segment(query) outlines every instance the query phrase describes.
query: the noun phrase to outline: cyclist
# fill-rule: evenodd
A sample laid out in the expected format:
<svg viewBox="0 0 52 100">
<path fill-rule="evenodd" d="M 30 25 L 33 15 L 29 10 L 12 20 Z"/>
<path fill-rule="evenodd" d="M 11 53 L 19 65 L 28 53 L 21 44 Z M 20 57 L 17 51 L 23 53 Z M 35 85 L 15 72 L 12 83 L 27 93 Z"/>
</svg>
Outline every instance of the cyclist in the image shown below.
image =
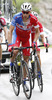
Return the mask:
<svg viewBox="0 0 52 100">
<path fill-rule="evenodd" d="M 13 19 L 10 26 L 8 34 L 9 35 L 8 38 L 9 46 L 8 50 L 11 51 L 11 47 L 14 46 L 15 47 L 19 47 L 20 46 L 20 42 L 21 42 L 23 47 L 30 46 L 29 37 L 30 39 L 31 27 L 34 26 L 35 27 L 36 35 L 37 33 L 35 40 L 34 38 L 35 42 L 36 42 L 39 36 L 39 32 L 40 34 L 39 29 L 38 20 L 35 16 L 31 14 L 31 10 L 32 8 L 31 4 L 26 2 L 27 3 L 23 3 L 21 6 L 21 11 L 23 11 L 19 13 L 14 15 Z M 25 49 L 24 51 L 23 49 L 23 53 L 24 59 L 27 63 L 28 61 L 28 59 L 30 55 L 30 49 Z M 11 63 L 10 64 L 11 68 L 11 72 L 13 73 L 13 69 L 12 71 L 13 65 L 15 63 L 13 63 L 17 53 L 18 53 L 18 50 L 15 50 L 14 53 L 13 57 L 11 59 Z M 12 44 L 11 42 L 12 38 L 12 33 L 14 29 L 15 33 L 14 31 L 15 35 L 14 39 Z M 12 81 L 12 76 L 10 80 L 12 83 L 11 79 Z M 25 80 L 24 83 L 25 85 Z M 26 78 L 26 75 L 25 76 Z"/>
<path fill-rule="evenodd" d="M 42 23 L 41 25 L 40 21 L 38 21 L 40 33 L 40 36 L 42 40 L 42 42 L 46 48 L 46 44 L 47 44 L 48 47 L 50 45 L 48 43 L 45 43 L 45 38 L 43 28 Z M 31 37 L 32 43 L 33 43 L 35 35 L 36 35 L 35 32 L 34 26 L 33 28 L 32 26 L 32 30 L 31 34 L 32 32 Z M 40 52 L 40 48 L 37 48 L 37 54 L 40 62 L 40 66 L 41 65 Z M 32 11 L 32 14 L 38 18 L 38 16 L 37 12 Z M 37 43 L 36 44 L 37 46 Z"/>
<path fill-rule="evenodd" d="M 2 18 L 1 14 L 2 16 L 2 12 L 0 10 L 0 43 L 2 43 L 3 39 L 3 34 L 2 30 L 4 30 L 6 42 L 7 42 L 7 31 L 6 22 L 4 18 Z M 2 60 L 2 48 L 0 44 L 0 67 L 3 67 Z"/>
</svg>

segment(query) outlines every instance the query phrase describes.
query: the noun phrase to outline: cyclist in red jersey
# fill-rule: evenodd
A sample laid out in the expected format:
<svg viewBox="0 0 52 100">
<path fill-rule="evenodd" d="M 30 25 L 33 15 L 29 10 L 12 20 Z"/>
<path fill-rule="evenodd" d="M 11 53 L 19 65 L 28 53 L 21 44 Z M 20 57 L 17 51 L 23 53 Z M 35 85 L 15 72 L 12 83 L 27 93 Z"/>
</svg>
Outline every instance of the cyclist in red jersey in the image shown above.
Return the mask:
<svg viewBox="0 0 52 100">
<path fill-rule="evenodd" d="M 42 24 L 41 24 L 39 20 L 38 23 L 40 32 L 40 36 L 42 40 L 42 42 L 46 48 L 45 38 L 43 28 Z M 31 33 L 31 37 L 32 43 L 33 43 L 35 35 L 36 35 L 35 30 L 35 28 L 33 26 L 32 28 L 31 31 L 32 29 Z M 40 52 L 40 48 L 37 48 L 37 54 L 39 58 L 40 64 L 41 65 Z M 32 11 L 32 14 L 38 18 L 38 16 L 37 12 Z M 48 42 L 47 45 L 48 46 L 49 46 Z M 37 43 L 36 44 L 37 46 Z"/>
<path fill-rule="evenodd" d="M 9 51 L 11 51 L 11 47 L 14 46 L 15 47 L 19 47 L 20 46 L 20 42 L 21 42 L 23 47 L 30 46 L 30 44 L 29 40 L 31 31 L 31 27 L 34 26 L 36 33 L 37 34 L 34 40 L 34 42 L 36 42 L 39 36 L 39 32 L 40 34 L 39 29 L 38 20 L 35 16 L 31 14 L 31 8 L 32 8 L 30 3 L 23 3 L 21 6 L 21 10 L 23 11 L 19 13 L 14 15 L 13 19 L 10 26 L 8 34 L 9 36 L 8 35 L 9 49 L 8 47 Z M 27 63 L 29 58 L 30 53 L 30 49 L 26 49 L 24 50 L 23 51 L 24 59 Z M 11 73 L 12 71 L 12 69 L 13 63 L 17 53 L 18 53 L 18 49 L 17 51 L 14 51 L 14 54 L 12 58 L 11 59 L 11 64 L 10 62 L 11 69 Z M 16 34 L 14 38 L 14 42 L 12 44 L 11 42 L 12 38 L 12 34 L 13 30 L 14 30 Z"/>
<path fill-rule="evenodd" d="M 7 31 L 6 22 L 4 18 L 2 18 L 1 14 L 2 16 L 2 12 L 0 10 L 0 43 L 2 43 L 3 39 L 3 35 L 2 30 L 4 30 L 6 42 L 7 42 Z M 3 66 L 2 61 L 2 48 L 0 44 L 0 67 L 2 67 Z"/>
</svg>

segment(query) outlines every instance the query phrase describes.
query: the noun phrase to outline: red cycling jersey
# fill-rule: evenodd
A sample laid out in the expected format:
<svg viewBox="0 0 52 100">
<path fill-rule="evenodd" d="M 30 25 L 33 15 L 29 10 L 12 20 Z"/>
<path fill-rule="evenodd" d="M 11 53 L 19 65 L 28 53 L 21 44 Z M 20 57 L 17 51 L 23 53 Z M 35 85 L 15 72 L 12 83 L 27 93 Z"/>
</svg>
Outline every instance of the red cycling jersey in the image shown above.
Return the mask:
<svg viewBox="0 0 52 100">
<path fill-rule="evenodd" d="M 12 21 L 11 24 L 12 25 L 16 28 L 16 33 L 20 40 L 20 41 L 25 42 L 28 40 L 29 40 L 30 35 L 31 31 L 31 27 L 34 26 L 34 28 L 40 27 L 38 25 L 38 21 L 36 17 L 33 15 L 31 13 L 27 22 L 23 22 L 23 20 L 22 13 L 19 13 L 14 16 Z"/>
</svg>

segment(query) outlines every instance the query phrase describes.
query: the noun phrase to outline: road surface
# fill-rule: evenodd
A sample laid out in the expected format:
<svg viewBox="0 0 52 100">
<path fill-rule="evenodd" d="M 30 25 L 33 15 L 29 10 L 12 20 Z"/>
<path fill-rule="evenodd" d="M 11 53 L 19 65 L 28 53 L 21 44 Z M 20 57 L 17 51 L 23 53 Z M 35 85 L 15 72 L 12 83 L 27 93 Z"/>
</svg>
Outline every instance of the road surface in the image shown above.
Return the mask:
<svg viewBox="0 0 52 100">
<path fill-rule="evenodd" d="M 32 90 L 32 95 L 31 100 L 46 100 L 44 99 L 48 100 L 52 100 L 52 71 L 51 73 L 52 65 L 52 48 L 49 48 L 49 52 L 47 53 L 46 54 L 45 49 L 41 49 L 41 55 L 42 65 L 43 79 L 43 85 L 44 83 L 43 87 L 44 85 L 43 91 L 44 92 L 40 93 L 39 88 L 36 81 L 35 82 L 35 86 L 33 92 Z M 15 95 L 13 91 L 12 85 L 9 81 L 9 74 L 3 74 L 1 75 L 0 76 L 0 100 L 27 100 L 23 92 L 23 90 L 22 88 L 18 97 L 16 96 Z"/>
</svg>

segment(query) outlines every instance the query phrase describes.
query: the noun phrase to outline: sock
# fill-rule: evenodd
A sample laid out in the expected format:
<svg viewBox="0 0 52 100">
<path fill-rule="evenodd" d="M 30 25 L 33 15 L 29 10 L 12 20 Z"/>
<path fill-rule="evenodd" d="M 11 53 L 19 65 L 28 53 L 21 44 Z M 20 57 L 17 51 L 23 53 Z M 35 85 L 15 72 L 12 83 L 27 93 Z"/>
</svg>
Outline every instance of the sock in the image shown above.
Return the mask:
<svg viewBox="0 0 52 100">
<path fill-rule="evenodd" d="M 39 79 L 41 75 L 41 72 L 39 70 L 38 73 Z"/>
<path fill-rule="evenodd" d="M 25 78 L 24 80 L 24 86 L 26 83 Z"/>
<path fill-rule="evenodd" d="M 11 61 L 10 66 L 14 66 L 14 62 L 13 64 Z"/>
<path fill-rule="evenodd" d="M 13 72 L 13 69 L 14 63 L 11 62 L 10 64 L 11 68 L 11 72 Z"/>
</svg>

